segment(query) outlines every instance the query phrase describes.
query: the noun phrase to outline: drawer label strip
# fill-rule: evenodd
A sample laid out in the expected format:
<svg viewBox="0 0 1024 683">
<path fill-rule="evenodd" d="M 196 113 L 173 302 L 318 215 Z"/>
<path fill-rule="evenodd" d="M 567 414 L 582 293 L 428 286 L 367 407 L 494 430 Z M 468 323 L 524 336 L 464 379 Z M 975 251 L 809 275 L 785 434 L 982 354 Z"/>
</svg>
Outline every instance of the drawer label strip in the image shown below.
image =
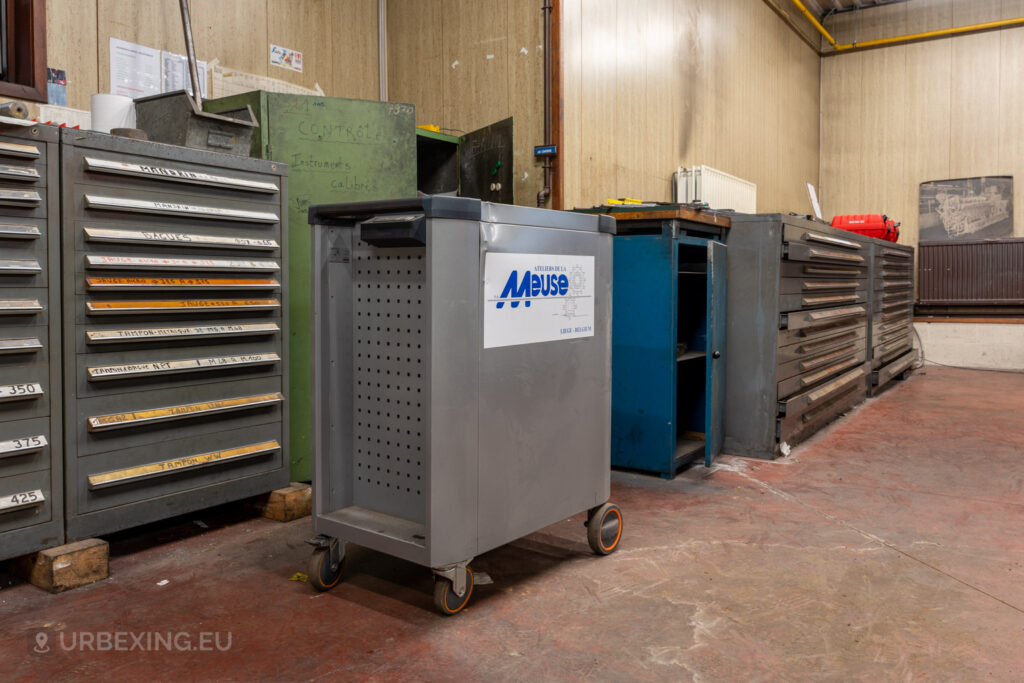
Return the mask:
<svg viewBox="0 0 1024 683">
<path fill-rule="evenodd" d="M 159 179 L 177 182 L 267 193 L 275 193 L 280 191 L 276 183 L 250 180 L 181 169 L 86 157 L 84 161 L 86 170 L 90 171 Z"/>
<path fill-rule="evenodd" d="M 803 282 L 802 285 L 805 290 L 822 290 L 845 289 L 856 289 L 859 285 L 857 281 L 827 281 L 809 280 Z"/>
<path fill-rule="evenodd" d="M 22 492 L 0 496 L 0 514 L 3 514 L 31 507 L 40 506 L 45 503 L 45 497 L 41 489 Z"/>
<path fill-rule="evenodd" d="M 856 254 L 850 254 L 841 252 L 829 251 L 812 248 L 809 251 L 810 257 L 815 258 L 841 260 L 853 262 L 863 262 L 864 260 L 863 256 Z"/>
<path fill-rule="evenodd" d="M 35 168 L 31 167 L 16 165 L 0 164 L 0 178 L 21 181 L 38 181 L 40 178 L 40 174 Z"/>
<path fill-rule="evenodd" d="M 37 435 L 11 439 L 4 441 L 0 441 L 0 458 L 7 458 L 37 452 L 41 450 L 48 445 L 48 441 L 44 435 Z"/>
<path fill-rule="evenodd" d="M 12 315 L 34 313 L 41 312 L 43 307 L 37 299 L 0 299 L 0 316 L 5 314 Z"/>
<path fill-rule="evenodd" d="M 162 270 L 221 271 L 241 270 L 256 272 L 275 272 L 281 269 L 277 261 L 257 260 L 169 258 L 149 257 L 105 256 L 88 254 L 86 258 L 86 267 L 97 269 L 151 269 Z"/>
<path fill-rule="evenodd" d="M 43 346 L 40 340 L 34 337 L 27 337 L 25 338 L 10 338 L 0 339 L 0 354 L 6 354 L 23 353 L 33 351 L 41 350 Z"/>
<path fill-rule="evenodd" d="M 38 227 L 34 225 L 22 224 L 0 224 L 0 238 L 17 239 L 35 239 L 40 237 L 41 233 Z"/>
<path fill-rule="evenodd" d="M 0 204 L 11 206 L 21 206 L 38 205 L 43 200 L 39 192 L 31 190 L 10 190 L 0 189 Z"/>
<path fill-rule="evenodd" d="M 87 208 L 104 210 L 176 216 L 188 216 L 213 219 L 262 223 L 277 223 L 279 219 L 278 214 L 271 212 L 255 211 L 208 206 L 123 198 L 86 194 L 84 198 Z"/>
<path fill-rule="evenodd" d="M 101 277 L 90 276 L 85 278 L 87 289 L 91 291 L 174 290 L 213 289 L 235 290 L 280 289 L 280 284 L 278 280 L 270 278 L 189 278 Z"/>
<path fill-rule="evenodd" d="M 83 227 L 87 241 L 96 242 L 126 244 L 146 244 L 199 247 L 204 248 L 224 248 L 262 250 L 271 250 L 279 248 L 279 244 L 275 239 L 238 237 L 184 233 Z"/>
<path fill-rule="evenodd" d="M 846 295 L 804 296 L 801 300 L 803 306 L 811 306 L 831 304 L 853 303 L 858 301 L 862 298 L 857 294 L 850 294 Z"/>
<path fill-rule="evenodd" d="M 91 344 L 161 341 L 218 337 L 251 336 L 276 334 L 280 329 L 277 323 L 246 323 L 242 324 L 146 328 L 102 330 L 86 330 L 86 341 Z"/>
<path fill-rule="evenodd" d="M 88 476 L 88 486 L 90 490 L 95 490 L 175 473 L 194 470 L 276 452 L 281 448 L 276 439 L 264 442 L 153 463 Z"/>
<path fill-rule="evenodd" d="M 38 261 L 34 259 L 0 259 L 0 275 L 27 274 L 34 274 L 41 273 L 42 269 Z"/>
<path fill-rule="evenodd" d="M 143 377 L 230 368 L 266 365 L 277 363 L 281 360 L 277 353 L 258 353 L 254 354 L 208 357 L 167 361 L 159 361 L 88 367 L 87 374 L 90 381 L 97 381 Z"/>
<path fill-rule="evenodd" d="M 279 299 L 243 299 L 237 300 L 221 299 L 203 300 L 134 301 L 118 301 L 86 302 L 87 312 L 91 315 L 105 315 L 163 313 L 181 313 L 239 311 L 257 311 L 274 310 L 280 308 Z"/>
<path fill-rule="evenodd" d="M 170 421 L 259 408 L 281 403 L 285 398 L 280 392 L 172 406 L 161 408 L 95 416 L 87 419 L 87 428 L 90 433 L 152 424 Z"/>
<path fill-rule="evenodd" d="M 40 158 L 40 151 L 36 146 L 32 145 L 22 144 L 10 142 L 0 142 L 0 155 L 17 157 L 22 158 Z"/>
<path fill-rule="evenodd" d="M 38 398 L 44 395 L 44 391 L 40 383 L 20 383 L 18 384 L 0 385 L 0 402 L 14 401 L 21 400 Z"/>
</svg>

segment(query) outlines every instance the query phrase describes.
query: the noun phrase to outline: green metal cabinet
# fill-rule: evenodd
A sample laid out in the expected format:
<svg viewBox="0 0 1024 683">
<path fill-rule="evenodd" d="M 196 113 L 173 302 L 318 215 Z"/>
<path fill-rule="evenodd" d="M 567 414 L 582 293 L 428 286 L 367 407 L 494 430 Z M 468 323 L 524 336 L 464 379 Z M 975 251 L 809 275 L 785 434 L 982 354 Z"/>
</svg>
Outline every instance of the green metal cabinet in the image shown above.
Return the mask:
<svg viewBox="0 0 1024 683">
<path fill-rule="evenodd" d="M 290 406 L 290 473 L 293 481 L 310 481 L 312 474 L 311 364 L 311 315 L 310 236 L 306 211 L 311 205 L 328 202 L 350 202 L 415 197 L 417 186 L 415 106 L 406 104 L 255 91 L 205 102 L 204 109 L 213 113 L 250 105 L 260 126 L 253 134 L 251 156 L 289 164 L 289 251 L 290 377 L 288 399 Z"/>
</svg>

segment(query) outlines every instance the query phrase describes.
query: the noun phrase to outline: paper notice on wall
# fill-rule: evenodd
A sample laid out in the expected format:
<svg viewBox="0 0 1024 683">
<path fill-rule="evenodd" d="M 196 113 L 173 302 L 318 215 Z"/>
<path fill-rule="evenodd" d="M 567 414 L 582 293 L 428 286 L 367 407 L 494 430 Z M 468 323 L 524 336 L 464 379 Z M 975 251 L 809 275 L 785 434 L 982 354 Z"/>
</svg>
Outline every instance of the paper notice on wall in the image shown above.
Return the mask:
<svg viewBox="0 0 1024 683">
<path fill-rule="evenodd" d="M 161 51 L 114 38 L 109 39 L 110 64 L 110 93 L 135 98 L 159 94 L 162 86 L 161 75 Z"/>
<path fill-rule="evenodd" d="M 191 79 L 187 57 L 170 52 L 165 51 L 161 52 L 162 67 L 162 92 L 169 92 L 185 90 L 191 95 L 192 91 Z M 200 84 L 201 95 L 204 99 L 208 98 L 207 73 L 208 67 L 207 62 L 197 60 L 198 72 Z"/>
<path fill-rule="evenodd" d="M 594 302 L 595 261 L 593 256 L 577 256 L 488 252 L 485 257 L 484 278 L 484 348 L 491 348 L 594 336 Z"/>
<path fill-rule="evenodd" d="M 270 47 L 270 61 L 271 65 L 299 72 L 303 72 L 302 53 L 291 49 L 271 44 Z"/>
</svg>

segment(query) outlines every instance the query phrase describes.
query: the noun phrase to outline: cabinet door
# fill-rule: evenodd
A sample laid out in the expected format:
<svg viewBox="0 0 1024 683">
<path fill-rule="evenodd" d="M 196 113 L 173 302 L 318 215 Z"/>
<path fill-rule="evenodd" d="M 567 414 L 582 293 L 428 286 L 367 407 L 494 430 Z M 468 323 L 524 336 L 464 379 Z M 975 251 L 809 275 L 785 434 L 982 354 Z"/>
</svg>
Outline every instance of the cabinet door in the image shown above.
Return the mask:
<svg viewBox="0 0 1024 683">
<path fill-rule="evenodd" d="M 461 138 L 459 165 L 460 165 L 460 196 L 477 198 L 486 201 L 508 204 L 514 204 L 513 145 L 513 118 L 508 118 L 481 129 L 469 133 Z"/>
<path fill-rule="evenodd" d="M 708 343 L 706 382 L 705 436 L 706 434 L 705 465 L 710 466 L 714 458 L 721 452 L 723 440 L 723 423 L 725 380 L 726 344 L 727 248 L 723 243 L 708 241 L 707 317 Z"/>
</svg>

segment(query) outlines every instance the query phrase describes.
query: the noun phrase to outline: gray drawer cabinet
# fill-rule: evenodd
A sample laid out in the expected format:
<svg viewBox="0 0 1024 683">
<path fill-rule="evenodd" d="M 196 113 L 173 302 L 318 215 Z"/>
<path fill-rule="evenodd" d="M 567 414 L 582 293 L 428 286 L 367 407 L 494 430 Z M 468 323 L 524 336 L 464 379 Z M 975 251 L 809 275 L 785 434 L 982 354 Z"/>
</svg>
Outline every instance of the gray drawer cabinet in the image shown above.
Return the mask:
<svg viewBox="0 0 1024 683">
<path fill-rule="evenodd" d="M 730 352 L 727 367 L 723 449 L 726 453 L 766 459 L 775 458 L 866 397 L 869 366 L 868 324 L 871 302 L 869 273 L 870 253 L 865 238 L 798 217 L 775 214 L 756 215 L 734 214 L 727 240 L 730 255 L 728 265 L 727 336 Z"/>
<path fill-rule="evenodd" d="M 59 172 L 58 129 L 46 125 L 6 126 L 0 129 L 0 561 L 61 544 L 64 540 L 63 505 L 60 343 Z"/>
<path fill-rule="evenodd" d="M 287 350 L 286 277 L 287 167 L 283 164 L 64 129 L 62 136 L 63 329 L 67 534 L 69 541 L 114 531 L 268 491 L 287 484 Z"/>
<path fill-rule="evenodd" d="M 893 380 L 910 372 L 919 357 L 913 346 L 913 266 L 914 256 L 913 247 L 870 238 L 871 289 L 872 299 L 870 323 L 870 348 L 872 393 L 877 393 Z"/>
</svg>

